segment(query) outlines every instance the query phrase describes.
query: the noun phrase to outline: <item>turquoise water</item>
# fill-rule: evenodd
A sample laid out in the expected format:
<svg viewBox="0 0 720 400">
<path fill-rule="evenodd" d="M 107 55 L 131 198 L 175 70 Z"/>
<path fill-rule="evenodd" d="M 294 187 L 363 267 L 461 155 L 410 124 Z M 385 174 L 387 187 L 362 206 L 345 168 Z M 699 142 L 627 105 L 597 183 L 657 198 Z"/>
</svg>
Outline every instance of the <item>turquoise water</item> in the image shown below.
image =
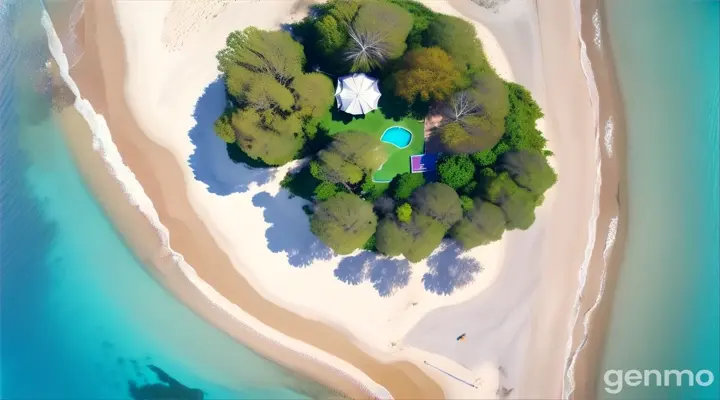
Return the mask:
<svg viewBox="0 0 720 400">
<path fill-rule="evenodd" d="M 629 228 L 626 253 L 614 302 L 613 317 L 602 369 L 645 369 L 710 370 L 714 375 L 714 383 L 708 387 L 692 386 L 677 387 L 673 377 L 670 387 L 650 387 L 626 387 L 617 395 L 606 394 L 601 374 L 599 396 L 603 398 L 648 399 L 673 398 L 720 398 L 720 328 L 719 236 L 718 163 L 720 157 L 718 143 L 718 109 L 720 62 L 720 2 L 705 0 L 605 0 L 607 18 L 602 22 L 611 39 L 628 119 Z"/>
<path fill-rule="evenodd" d="M 199 390 L 209 399 L 260 398 L 275 399 L 321 397 L 328 392 L 317 384 L 299 378 L 287 370 L 260 357 L 195 315 L 160 286 L 128 250 L 79 176 L 59 129 L 49 117 L 50 100 L 35 90 L 39 85 L 35 72 L 45 63 L 47 44 L 40 20 L 40 2 L 21 0 L 13 2 L 5 1 L 0 5 L 0 156 L 0 296 L 2 333 L 0 337 L 0 399 L 130 399 L 133 384 L 140 390 L 153 390 L 155 394 L 140 397 L 158 398 L 158 377 L 150 368 L 155 366 L 179 382 L 172 398 L 197 398 L 198 391 L 185 391 L 180 385 Z"/>
<path fill-rule="evenodd" d="M 394 126 L 389 128 L 383 133 L 381 137 L 381 141 L 392 144 L 399 148 L 403 148 L 407 147 L 410 143 L 412 139 L 412 133 L 408 130 L 402 127 L 398 126 Z"/>
</svg>

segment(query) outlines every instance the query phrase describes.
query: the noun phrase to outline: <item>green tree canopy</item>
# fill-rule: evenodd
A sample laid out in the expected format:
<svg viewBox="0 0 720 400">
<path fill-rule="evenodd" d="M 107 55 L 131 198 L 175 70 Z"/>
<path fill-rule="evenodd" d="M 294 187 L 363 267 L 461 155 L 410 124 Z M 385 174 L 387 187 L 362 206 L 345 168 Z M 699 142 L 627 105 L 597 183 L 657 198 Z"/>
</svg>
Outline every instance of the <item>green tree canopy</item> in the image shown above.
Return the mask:
<svg viewBox="0 0 720 400">
<path fill-rule="evenodd" d="M 404 173 L 394 177 L 390 185 L 392 190 L 394 199 L 399 200 L 404 200 L 409 199 L 414 190 L 426 184 L 425 176 L 421 173 Z"/>
<path fill-rule="evenodd" d="M 462 77 L 446 52 L 439 48 L 430 48 L 413 50 L 407 53 L 403 59 L 403 68 L 394 74 L 394 80 L 395 94 L 411 103 L 419 97 L 422 101 L 432 101 L 443 100 L 452 94 Z"/>
<path fill-rule="evenodd" d="M 427 30 L 425 43 L 427 47 L 440 47 L 450 55 L 458 69 L 469 76 L 477 72 L 482 72 L 491 70 L 483 51 L 481 43 L 477 36 L 477 32 L 472 24 L 460 18 L 439 14 L 430 24 Z"/>
<path fill-rule="evenodd" d="M 249 156 L 254 159 L 260 159 L 270 165 L 280 165 L 292 160 L 303 144 L 300 134 L 301 128 L 301 122 L 297 117 L 291 116 L 287 119 L 267 113 L 262 114 L 252 109 L 244 109 L 232 115 L 232 125 L 236 133 L 238 146 Z"/>
<path fill-rule="evenodd" d="M 412 243 L 412 238 L 410 234 L 405 228 L 401 226 L 399 222 L 393 218 L 386 217 L 381 220 L 378 225 L 376 235 L 376 246 L 379 251 L 388 256 L 393 257 L 407 252 Z"/>
<path fill-rule="evenodd" d="M 505 121 L 509 110 L 508 91 L 504 82 L 492 72 L 476 74 L 471 85 L 468 89 L 455 93 L 441 105 L 441 112 L 444 120 L 448 122 L 441 130 L 441 139 L 445 147 L 452 152 L 478 152 L 492 149 L 501 139 L 505 131 Z"/>
<path fill-rule="evenodd" d="M 546 158 L 543 154 L 536 150 L 521 150 L 508 152 L 503 155 L 500 164 L 500 168 L 508 173 L 513 179 L 517 185 L 527 190 L 531 193 L 537 196 L 541 195 L 548 189 L 556 183 L 557 177 L 556 173 L 548 163 Z"/>
<path fill-rule="evenodd" d="M 503 210 L 507 224 L 507 229 L 526 229 L 533 223 L 535 218 L 534 211 L 537 200 L 537 196 L 533 196 L 529 191 L 523 188 L 519 187 L 507 172 L 503 172 L 492 178 L 488 178 L 483 191 L 483 197 L 488 201 L 499 206 Z"/>
<path fill-rule="evenodd" d="M 473 179 L 475 172 L 475 166 L 469 156 L 464 154 L 462 155 L 446 155 L 441 158 L 437 165 L 437 172 L 441 182 L 446 184 L 456 190 L 465 186 Z"/>
<path fill-rule="evenodd" d="M 410 222 L 412 218 L 412 210 L 413 212 L 411 205 L 408 203 L 403 203 L 397 207 L 396 212 L 397 219 L 401 222 Z"/>
<path fill-rule="evenodd" d="M 388 61 L 401 57 L 406 49 L 406 39 L 413 25 L 413 18 L 406 10 L 397 5 L 382 1 L 367 1 L 361 5 L 348 32 L 349 37 L 346 52 L 346 59 L 351 63 L 351 71 L 367 72 L 378 67 Z"/>
<path fill-rule="evenodd" d="M 370 174 L 377 170 L 387 159 L 387 153 L 384 146 L 377 138 L 361 132 L 343 132 L 336 135 L 329 147 L 318 154 L 321 168 L 321 176 L 328 181 L 354 184 L 359 182 L 365 174 Z"/>
<path fill-rule="evenodd" d="M 326 76 L 320 73 L 311 73 L 301 75 L 295 78 L 292 84 L 292 87 L 297 95 L 297 106 L 301 115 L 307 116 L 313 118 L 319 118 L 329 110 L 333 104 L 334 100 L 333 94 L 334 90 L 333 82 Z"/>
<path fill-rule="evenodd" d="M 462 217 L 462 210 L 460 200 L 458 195 L 454 189 L 447 185 L 442 183 L 430 183 L 414 191 L 411 199 L 411 203 L 416 215 L 419 214 L 431 217 L 439 222 L 448 229 L 451 226 Z"/>
<path fill-rule="evenodd" d="M 216 133 L 221 139 L 227 143 L 234 143 L 236 140 L 235 132 L 232 126 L 231 121 L 231 117 L 225 113 L 220 118 L 215 121 L 214 125 L 214 129 Z"/>
<path fill-rule="evenodd" d="M 305 59 L 302 45 L 292 39 L 289 33 L 284 31 L 264 31 L 254 27 L 249 27 L 242 31 L 233 31 L 226 40 L 226 47 L 219 52 L 217 56 L 220 71 L 226 73 L 232 65 L 240 66 L 252 72 L 268 74 L 282 84 L 286 84 L 293 78 L 301 74 Z"/>
<path fill-rule="evenodd" d="M 501 208 L 491 203 L 483 201 L 482 199 L 475 199 L 473 202 L 473 207 L 466 212 L 464 216 L 458 223 L 454 225 L 450 232 L 451 236 L 459 242 L 466 250 L 495 241 L 500 239 L 505 229 L 506 222 L 505 218 L 505 214 Z"/>
<path fill-rule="evenodd" d="M 435 219 L 429 216 L 416 213 L 415 212 L 412 223 L 405 225 L 405 228 L 410 235 L 411 240 L 411 244 L 403 254 L 412 263 L 418 262 L 428 257 L 440 244 L 447 231 L 447 227 Z"/>
<path fill-rule="evenodd" d="M 529 91 L 522 86 L 514 83 L 506 83 L 509 95 L 509 112 L 506 119 L 505 134 L 494 150 L 498 157 L 505 152 L 503 151 L 513 150 L 534 149 L 542 152 L 546 145 L 546 140 L 536 126 L 537 119 L 541 118 L 543 114 L 536 102 L 533 99 Z M 503 144 L 503 149 L 496 148 Z"/>
<path fill-rule="evenodd" d="M 376 231 L 377 223 L 377 218 L 372 209 L 371 205 L 356 195 L 345 193 L 340 193 L 318 204 L 311 218 L 311 231 L 317 236 L 329 247 L 339 254 L 348 254 L 363 246 Z"/>
<path fill-rule="evenodd" d="M 249 86 L 249 91 L 246 93 L 245 98 L 248 106 L 253 108 L 258 111 L 269 110 L 275 108 L 284 112 L 289 112 L 292 108 L 295 101 L 293 95 L 288 88 L 281 84 L 271 76 L 266 74 L 256 74 L 255 78 Z"/>
</svg>

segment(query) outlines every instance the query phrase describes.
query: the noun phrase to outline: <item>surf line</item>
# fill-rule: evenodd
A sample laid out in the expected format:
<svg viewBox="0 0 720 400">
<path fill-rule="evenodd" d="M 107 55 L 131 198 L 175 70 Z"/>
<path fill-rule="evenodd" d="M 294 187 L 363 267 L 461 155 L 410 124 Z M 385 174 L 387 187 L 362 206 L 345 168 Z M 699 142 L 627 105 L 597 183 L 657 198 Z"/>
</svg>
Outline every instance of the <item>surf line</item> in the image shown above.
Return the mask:
<svg viewBox="0 0 720 400">
<path fill-rule="evenodd" d="M 476 389 L 479 387 L 477 386 L 451 374 L 445 371 L 438 367 L 433 365 L 430 363 L 426 361 L 424 361 L 424 365 L 425 364 L 432 367 L 449 376 L 463 383 Z"/>
</svg>

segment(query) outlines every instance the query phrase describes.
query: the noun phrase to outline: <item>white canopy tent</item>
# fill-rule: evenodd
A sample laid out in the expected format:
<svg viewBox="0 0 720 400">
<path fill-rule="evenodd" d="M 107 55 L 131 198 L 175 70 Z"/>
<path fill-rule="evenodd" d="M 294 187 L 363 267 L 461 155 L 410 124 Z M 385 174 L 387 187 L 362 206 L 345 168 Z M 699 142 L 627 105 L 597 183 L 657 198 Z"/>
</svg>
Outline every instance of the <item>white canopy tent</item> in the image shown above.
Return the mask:
<svg viewBox="0 0 720 400">
<path fill-rule="evenodd" d="M 361 73 L 339 77 L 335 95 L 338 108 L 350 114 L 357 115 L 365 114 L 377 108 L 379 99 L 381 95 L 378 86 L 378 80 Z"/>
</svg>

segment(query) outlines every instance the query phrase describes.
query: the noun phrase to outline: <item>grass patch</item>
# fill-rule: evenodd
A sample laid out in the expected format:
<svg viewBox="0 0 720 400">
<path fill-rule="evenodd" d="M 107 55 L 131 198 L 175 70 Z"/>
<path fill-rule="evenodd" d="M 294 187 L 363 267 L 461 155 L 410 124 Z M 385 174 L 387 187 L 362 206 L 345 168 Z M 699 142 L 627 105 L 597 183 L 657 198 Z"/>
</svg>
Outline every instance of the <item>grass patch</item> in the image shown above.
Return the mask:
<svg viewBox="0 0 720 400">
<path fill-rule="evenodd" d="M 386 117 L 381 110 L 375 110 L 363 116 L 353 116 L 337 110 L 333 110 L 324 117 L 320 124 L 330 136 L 343 131 L 352 131 L 363 132 L 374 136 L 379 140 L 385 130 L 393 126 L 399 126 L 409 130 L 412 134 L 411 143 L 406 147 L 401 149 L 390 143 L 383 143 L 386 147 L 389 157 L 386 163 L 374 174 L 373 179 L 380 182 L 389 182 L 398 174 L 410 172 L 410 156 L 424 153 L 424 122 L 408 117 L 396 120 Z"/>
</svg>

